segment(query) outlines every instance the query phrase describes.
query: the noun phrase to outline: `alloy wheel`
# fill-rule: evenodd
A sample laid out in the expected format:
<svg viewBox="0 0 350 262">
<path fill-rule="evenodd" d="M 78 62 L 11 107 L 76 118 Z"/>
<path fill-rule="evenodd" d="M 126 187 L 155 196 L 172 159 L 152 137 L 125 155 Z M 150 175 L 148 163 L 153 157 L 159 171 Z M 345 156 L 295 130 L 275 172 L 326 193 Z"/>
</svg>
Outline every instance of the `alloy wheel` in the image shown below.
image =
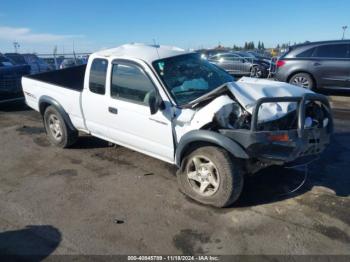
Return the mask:
<svg viewBox="0 0 350 262">
<path fill-rule="evenodd" d="M 211 160 L 203 156 L 193 156 L 188 162 L 186 170 L 187 175 L 187 179 L 192 189 L 197 193 L 202 196 L 212 196 L 218 191 L 220 183 L 220 178 L 218 170 Z"/>
<path fill-rule="evenodd" d="M 310 88 L 310 84 L 309 80 L 305 77 L 301 76 L 299 76 L 295 77 L 292 81 L 292 84 L 302 87 L 306 88 Z"/>
<path fill-rule="evenodd" d="M 49 128 L 53 138 L 58 141 L 62 140 L 63 133 L 60 120 L 59 120 L 57 116 L 53 114 L 51 114 L 48 120 L 48 122 Z"/>
</svg>

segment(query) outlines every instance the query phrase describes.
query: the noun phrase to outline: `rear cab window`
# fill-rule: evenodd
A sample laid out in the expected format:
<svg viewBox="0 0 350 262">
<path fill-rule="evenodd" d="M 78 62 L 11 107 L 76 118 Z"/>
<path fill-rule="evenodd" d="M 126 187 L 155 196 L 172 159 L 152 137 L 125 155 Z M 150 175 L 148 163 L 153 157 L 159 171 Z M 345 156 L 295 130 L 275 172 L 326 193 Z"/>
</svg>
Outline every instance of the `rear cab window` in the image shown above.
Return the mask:
<svg viewBox="0 0 350 262">
<path fill-rule="evenodd" d="M 106 84 L 106 79 L 108 63 L 108 60 L 105 59 L 95 58 L 92 63 L 91 65 L 89 81 L 89 90 L 94 93 L 97 94 L 103 95 L 105 94 Z"/>
</svg>

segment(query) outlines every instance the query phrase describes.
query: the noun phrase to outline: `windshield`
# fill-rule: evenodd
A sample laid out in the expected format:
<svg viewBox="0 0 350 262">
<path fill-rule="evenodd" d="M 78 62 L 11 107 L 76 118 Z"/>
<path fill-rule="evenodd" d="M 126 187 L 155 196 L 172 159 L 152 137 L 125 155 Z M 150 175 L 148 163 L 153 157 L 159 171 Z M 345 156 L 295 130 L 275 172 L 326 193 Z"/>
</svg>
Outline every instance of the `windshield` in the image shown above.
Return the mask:
<svg viewBox="0 0 350 262">
<path fill-rule="evenodd" d="M 201 58 L 199 54 L 188 54 L 164 59 L 153 62 L 153 66 L 178 105 L 184 105 L 198 98 L 225 83 L 234 81 L 232 76 L 231 76 L 222 69 Z"/>
</svg>

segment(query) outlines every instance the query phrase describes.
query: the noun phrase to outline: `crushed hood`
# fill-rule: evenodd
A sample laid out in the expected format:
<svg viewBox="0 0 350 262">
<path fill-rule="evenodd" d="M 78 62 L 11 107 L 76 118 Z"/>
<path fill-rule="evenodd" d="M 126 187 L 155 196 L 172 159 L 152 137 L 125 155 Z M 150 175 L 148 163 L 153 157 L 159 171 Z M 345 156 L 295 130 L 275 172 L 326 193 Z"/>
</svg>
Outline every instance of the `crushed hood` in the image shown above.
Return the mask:
<svg viewBox="0 0 350 262">
<path fill-rule="evenodd" d="M 234 103 L 239 103 L 251 115 L 258 99 L 265 97 L 283 97 L 302 96 L 306 93 L 313 93 L 312 91 L 296 86 L 281 82 L 244 77 L 236 82 L 231 82 L 221 86 L 216 89 L 192 102 L 191 104 L 197 104 L 203 100 L 212 99 L 209 103 L 202 107 L 186 108 L 182 109 L 180 114 L 178 114 L 176 120 L 178 125 L 183 125 L 190 124 L 194 128 L 198 128 L 212 121 L 215 114 L 226 105 Z M 278 119 L 284 116 L 288 113 L 296 109 L 296 102 L 278 102 L 276 103 L 264 103 L 259 110 L 258 122 L 266 122 Z M 227 89 L 233 94 L 234 100 L 229 97 L 227 93 Z"/>
<path fill-rule="evenodd" d="M 251 114 L 258 99 L 266 97 L 291 97 L 295 96 L 299 97 L 304 95 L 306 93 L 313 93 L 313 92 L 304 88 L 281 82 L 262 79 L 258 79 L 246 77 L 242 77 L 239 81 L 230 83 L 227 84 L 228 88 L 233 94 L 242 107 Z M 296 102 L 280 102 L 278 103 L 266 103 L 262 105 L 259 111 L 259 122 L 271 121 L 282 117 L 288 113 L 296 109 Z"/>
</svg>

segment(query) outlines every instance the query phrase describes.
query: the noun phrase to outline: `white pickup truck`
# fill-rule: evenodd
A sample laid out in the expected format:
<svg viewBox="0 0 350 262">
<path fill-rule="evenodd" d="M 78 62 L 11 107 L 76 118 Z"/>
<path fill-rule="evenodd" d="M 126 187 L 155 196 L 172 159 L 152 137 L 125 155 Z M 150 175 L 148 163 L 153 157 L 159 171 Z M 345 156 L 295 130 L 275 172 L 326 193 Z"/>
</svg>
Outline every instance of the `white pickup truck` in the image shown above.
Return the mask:
<svg viewBox="0 0 350 262">
<path fill-rule="evenodd" d="M 234 82 L 232 77 L 223 70 L 201 58 L 199 54 L 188 52 L 175 47 L 137 44 L 130 44 L 94 53 L 90 57 L 87 65 L 28 76 L 21 78 L 27 105 L 41 113 L 48 136 L 52 144 L 64 148 L 74 144 L 80 131 L 132 149 L 178 166 L 179 170 L 177 175 L 180 188 L 185 194 L 202 203 L 219 207 L 227 206 L 236 201 L 241 193 L 245 175 L 255 173 L 259 170 L 271 165 L 293 165 L 306 162 L 321 153 L 329 142 L 333 126 L 331 112 L 327 98 L 311 91 L 284 83 L 246 78 Z"/>
</svg>

